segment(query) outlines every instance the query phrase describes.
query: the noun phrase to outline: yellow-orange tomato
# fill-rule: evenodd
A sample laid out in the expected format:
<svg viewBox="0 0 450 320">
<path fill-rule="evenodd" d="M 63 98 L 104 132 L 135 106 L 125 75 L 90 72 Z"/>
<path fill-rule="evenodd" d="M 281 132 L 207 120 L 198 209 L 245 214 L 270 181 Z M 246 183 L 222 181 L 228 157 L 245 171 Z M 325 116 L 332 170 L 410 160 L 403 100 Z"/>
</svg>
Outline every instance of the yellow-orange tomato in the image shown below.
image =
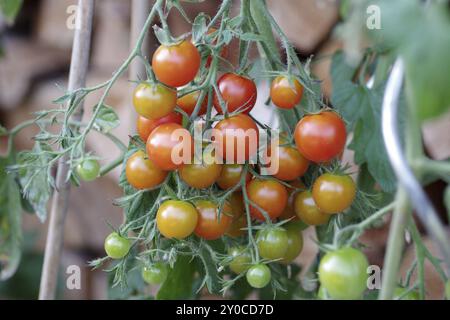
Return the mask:
<svg viewBox="0 0 450 320">
<path fill-rule="evenodd" d="M 245 206 L 242 193 L 240 192 L 233 192 L 229 198 L 228 201 L 231 207 L 231 211 L 233 216 L 232 222 L 229 228 L 226 233 L 229 236 L 235 238 L 242 236 L 246 231 L 242 229 L 247 226 L 247 218 L 245 214 Z"/>
<path fill-rule="evenodd" d="M 257 126 L 253 119 L 247 115 L 243 114 L 237 114 L 237 115 L 221 120 L 215 125 L 216 133 L 214 137 L 214 142 L 219 155 L 224 159 L 226 163 L 242 164 L 256 154 L 258 150 L 259 131 Z"/>
<path fill-rule="evenodd" d="M 152 62 L 153 70 L 158 80 L 167 85 L 173 87 L 179 87 L 187 84 L 195 78 L 200 66 L 201 57 L 196 47 L 189 40 L 185 40 L 179 43 L 171 45 L 160 45 L 153 55 Z"/>
<path fill-rule="evenodd" d="M 232 220 L 232 214 L 230 205 L 228 203 L 224 203 L 222 210 L 219 217 L 219 210 L 218 206 L 214 203 L 210 201 L 206 200 L 200 200 L 195 203 L 196 208 L 199 214 L 198 222 L 195 229 L 195 234 L 199 237 L 208 240 L 214 240 L 220 238 L 229 228 L 231 224 Z"/>
<path fill-rule="evenodd" d="M 160 84 L 152 84 L 143 82 L 138 85 L 135 90 L 133 96 L 133 104 L 137 113 L 142 116 L 148 119 L 158 119 L 166 116 L 173 112 L 176 106 L 177 96 L 177 91 Z"/>
<path fill-rule="evenodd" d="M 297 219 L 297 216 L 295 211 L 294 204 L 295 197 L 300 191 L 305 190 L 305 186 L 300 180 L 296 180 L 289 183 L 292 187 L 288 188 L 287 187 L 288 195 L 288 201 L 286 207 L 283 211 L 281 215 L 280 214 L 279 219 L 284 220 L 290 219 L 291 221 Z"/>
<path fill-rule="evenodd" d="M 200 96 L 200 91 L 195 91 L 178 98 L 177 103 L 178 106 L 190 116 L 193 112 L 196 106 L 198 100 Z M 203 115 L 207 113 L 208 100 L 206 94 L 206 96 L 203 100 L 199 111 L 197 115 L 199 116 Z"/>
<path fill-rule="evenodd" d="M 193 233 L 196 227 L 198 220 L 198 213 L 194 206 L 188 202 L 176 200 L 168 200 L 162 203 L 157 212 L 156 219 L 157 227 L 161 234 L 167 238 L 184 239 Z"/>
<path fill-rule="evenodd" d="M 291 109 L 300 102 L 303 94 L 303 87 L 297 79 L 292 79 L 293 87 L 289 82 L 288 77 L 284 76 L 277 76 L 273 81 L 271 85 L 270 92 L 270 96 L 274 104 L 278 107 L 284 109 Z"/>
<path fill-rule="evenodd" d="M 207 188 L 214 184 L 219 177 L 221 173 L 222 169 L 222 165 L 217 163 L 214 158 L 214 156 L 209 156 L 204 152 L 202 156 L 201 163 L 195 163 L 195 156 L 193 159 L 191 164 L 184 164 L 178 171 L 181 178 L 186 184 L 193 188 L 201 189 Z"/>
<path fill-rule="evenodd" d="M 295 180 L 304 175 L 307 170 L 309 165 L 309 161 L 304 157 L 300 153 L 296 148 L 291 146 L 285 145 L 286 141 L 280 138 L 280 144 L 277 149 L 278 150 L 273 150 L 269 147 L 267 152 L 269 165 L 276 172 L 272 175 L 280 180 L 286 181 L 290 181 Z"/>
<path fill-rule="evenodd" d="M 219 177 L 216 182 L 220 188 L 224 190 L 229 189 L 237 185 L 240 181 L 241 177 L 244 167 L 243 165 L 235 164 L 224 164 L 223 167 L 222 171 Z M 251 177 L 251 173 L 247 172 L 246 177 L 246 182 L 250 181 Z"/>
<path fill-rule="evenodd" d="M 271 220 L 278 218 L 286 207 L 288 198 L 288 193 L 285 187 L 279 182 L 272 180 L 268 180 L 254 179 L 248 183 L 247 188 L 248 198 L 261 209 L 265 211 Z M 258 220 L 265 221 L 265 218 L 262 212 L 255 206 L 251 205 L 250 208 L 251 215 Z"/>
<path fill-rule="evenodd" d="M 333 214 L 342 212 L 351 206 L 356 195 L 356 187 L 354 182 L 350 176 L 346 175 L 339 175 L 326 173 L 317 178 L 313 185 L 312 191 L 312 195 L 316 204 L 324 213 Z"/>
<path fill-rule="evenodd" d="M 323 212 L 318 208 L 314 200 L 310 191 L 304 191 L 296 195 L 294 203 L 295 211 L 296 214 L 300 220 L 309 225 L 314 225 L 314 226 L 326 224 L 330 220 L 330 215 Z"/>
<path fill-rule="evenodd" d="M 126 176 L 128 183 L 137 189 L 147 189 L 152 188 L 160 184 L 166 179 L 167 173 L 159 168 L 149 159 L 148 159 L 143 151 L 137 151 L 127 160 L 126 167 Z"/>
</svg>

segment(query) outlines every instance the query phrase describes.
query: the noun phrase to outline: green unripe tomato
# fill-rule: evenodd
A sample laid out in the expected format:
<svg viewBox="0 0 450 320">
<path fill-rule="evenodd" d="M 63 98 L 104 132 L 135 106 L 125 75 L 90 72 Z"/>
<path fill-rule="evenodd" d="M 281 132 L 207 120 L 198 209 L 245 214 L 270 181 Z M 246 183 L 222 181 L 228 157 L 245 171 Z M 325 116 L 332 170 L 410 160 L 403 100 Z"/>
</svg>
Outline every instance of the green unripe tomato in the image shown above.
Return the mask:
<svg viewBox="0 0 450 320">
<path fill-rule="evenodd" d="M 246 251 L 244 247 L 233 247 L 229 249 L 228 253 L 232 258 L 232 259 L 229 265 L 231 271 L 237 274 L 239 274 L 243 272 L 246 272 L 250 267 L 252 260 L 250 254 Z"/>
<path fill-rule="evenodd" d="M 105 240 L 105 242 L 104 247 L 107 254 L 110 258 L 115 259 L 120 259 L 126 256 L 128 253 L 130 249 L 131 245 L 129 240 L 125 238 L 120 236 L 117 232 L 112 232 Z"/>
<path fill-rule="evenodd" d="M 358 250 L 350 247 L 346 247 L 335 251 L 329 252 L 321 259 L 319 266 L 319 278 L 321 285 L 325 288 L 332 299 L 345 300 L 360 299 L 367 286 L 367 276 L 368 261 L 364 254 Z"/>
<path fill-rule="evenodd" d="M 94 180 L 98 177 L 100 170 L 100 165 L 98 161 L 94 159 L 86 159 L 88 160 L 84 160 L 76 167 L 77 174 L 80 179 L 84 181 L 90 181 Z"/>
<path fill-rule="evenodd" d="M 288 223 L 285 228 L 287 233 L 288 241 L 288 246 L 285 254 L 282 261 L 284 264 L 288 264 L 292 262 L 296 257 L 298 257 L 302 250 L 303 246 L 303 239 L 301 229 L 297 224 Z"/>
<path fill-rule="evenodd" d="M 289 242 L 288 235 L 286 230 L 280 227 L 274 228 L 269 228 L 258 231 L 257 236 L 257 244 L 259 253 L 263 258 L 271 260 L 280 259 L 284 257 L 288 249 Z"/>
<path fill-rule="evenodd" d="M 166 279 L 168 275 L 169 270 L 168 265 L 162 262 L 157 262 L 153 264 L 152 265 L 143 267 L 142 272 L 142 276 L 145 282 L 152 285 L 162 284 Z"/>
<path fill-rule="evenodd" d="M 271 278 L 271 273 L 270 269 L 267 265 L 263 264 L 256 264 L 258 265 L 253 265 L 247 272 L 246 277 L 247 281 L 251 287 L 259 289 L 265 287 L 270 282 Z"/>
</svg>

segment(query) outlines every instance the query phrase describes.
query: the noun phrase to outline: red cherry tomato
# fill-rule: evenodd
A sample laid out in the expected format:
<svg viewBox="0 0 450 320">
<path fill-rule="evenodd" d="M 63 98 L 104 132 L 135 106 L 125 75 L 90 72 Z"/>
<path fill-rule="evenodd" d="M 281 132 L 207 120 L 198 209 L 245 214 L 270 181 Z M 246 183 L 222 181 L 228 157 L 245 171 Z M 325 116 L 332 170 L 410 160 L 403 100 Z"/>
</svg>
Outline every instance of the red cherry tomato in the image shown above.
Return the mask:
<svg viewBox="0 0 450 320">
<path fill-rule="evenodd" d="M 257 125 L 250 117 L 244 114 L 239 114 L 219 121 L 215 126 L 214 141 L 218 155 L 224 159 L 226 163 L 243 164 L 258 152 L 258 144 L 259 134 Z"/>
<path fill-rule="evenodd" d="M 293 79 L 293 88 L 291 85 L 288 78 L 285 76 L 277 76 L 273 81 L 271 85 L 270 92 L 270 96 L 274 104 L 278 107 L 284 109 L 291 109 L 300 102 L 303 94 L 303 87 L 297 79 Z"/>
<path fill-rule="evenodd" d="M 346 129 L 343 121 L 335 112 L 329 111 L 325 111 L 318 114 L 307 115 L 300 120 L 296 127 L 294 136 L 297 147 L 301 154 L 308 159 L 315 162 L 325 162 L 329 161 L 340 154 L 344 149 L 346 141 Z"/>
<path fill-rule="evenodd" d="M 193 140 L 188 130 L 184 128 L 180 125 L 175 123 L 166 123 L 155 128 L 148 138 L 146 147 L 149 159 L 153 161 L 160 169 L 168 171 L 176 169 L 185 163 L 190 163 L 193 153 Z"/>
<path fill-rule="evenodd" d="M 240 182 L 241 176 L 243 172 L 244 167 L 243 165 L 235 164 L 224 164 L 220 175 L 216 182 L 219 186 L 220 188 L 224 190 L 229 189 L 235 186 Z M 246 181 L 249 182 L 251 179 L 251 174 L 247 171 L 246 177 Z"/>
<path fill-rule="evenodd" d="M 161 84 L 152 84 L 143 82 L 138 85 L 135 90 L 133 96 L 133 104 L 137 113 L 142 116 L 149 119 L 158 119 L 169 115 L 174 109 L 176 105 L 177 94 L 176 90 L 167 87 Z"/>
<path fill-rule="evenodd" d="M 297 216 L 295 211 L 294 204 L 295 198 L 297 194 L 306 188 L 304 184 L 301 181 L 297 180 L 289 183 L 292 187 L 291 188 L 287 188 L 288 194 L 288 201 L 286 207 L 283 211 L 283 212 L 279 217 L 279 219 L 284 220 L 290 219 L 295 221 L 296 219 L 297 221 Z"/>
<path fill-rule="evenodd" d="M 221 213 L 219 218 L 219 209 L 217 205 L 210 201 L 204 200 L 200 200 L 195 203 L 196 208 L 198 212 L 198 220 L 197 225 L 195 229 L 195 234 L 201 238 L 208 240 L 214 240 L 220 238 L 227 231 L 231 224 L 232 220 L 232 215 L 231 208 L 229 204 L 225 202 Z"/>
<path fill-rule="evenodd" d="M 137 131 L 142 140 L 146 142 L 151 132 L 158 126 L 165 123 L 173 123 L 182 124 L 182 114 L 175 112 L 173 112 L 168 115 L 164 117 L 157 119 L 148 119 L 142 116 L 138 116 L 137 123 Z"/>
<path fill-rule="evenodd" d="M 226 73 L 219 79 L 217 84 L 224 103 L 227 107 L 228 113 L 234 112 L 238 110 L 248 114 L 256 103 L 257 91 L 254 81 L 248 78 L 232 73 Z M 219 114 L 223 114 L 223 111 L 221 107 L 219 98 L 216 93 L 214 96 L 214 106 Z"/>
<path fill-rule="evenodd" d="M 162 45 L 153 53 L 152 64 L 153 70 L 158 80 L 167 85 L 173 87 L 179 87 L 185 85 L 194 79 L 199 69 L 201 57 L 197 49 L 190 41 L 185 40 L 177 44 L 169 45 Z"/>
<path fill-rule="evenodd" d="M 193 112 L 195 108 L 197 102 L 200 96 L 200 91 L 195 91 L 181 97 L 177 99 L 177 105 L 189 115 L 191 115 Z M 208 100 L 206 96 L 201 105 L 198 115 L 199 116 L 203 115 L 207 113 Z"/>
<path fill-rule="evenodd" d="M 279 182 L 272 180 L 253 179 L 247 186 L 248 199 L 265 211 L 271 220 L 278 218 L 286 207 L 288 199 L 288 193 L 285 187 Z M 257 208 L 250 204 L 250 212 L 253 217 L 264 222 L 265 218 L 262 212 Z"/>
</svg>

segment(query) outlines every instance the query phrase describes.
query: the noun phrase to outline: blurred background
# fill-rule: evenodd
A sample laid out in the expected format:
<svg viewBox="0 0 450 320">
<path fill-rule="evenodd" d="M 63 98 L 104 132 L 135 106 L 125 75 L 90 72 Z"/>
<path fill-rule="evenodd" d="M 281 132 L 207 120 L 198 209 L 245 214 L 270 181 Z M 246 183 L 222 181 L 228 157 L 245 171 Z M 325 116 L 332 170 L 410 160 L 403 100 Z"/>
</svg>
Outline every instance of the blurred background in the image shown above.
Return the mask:
<svg viewBox="0 0 450 320">
<path fill-rule="evenodd" d="M 77 0 L 24 0 L 23 6 L 15 23 L 11 26 L 0 14 L 0 124 L 9 129 L 23 121 L 32 118 L 32 113 L 42 109 L 56 108 L 51 101 L 64 94 L 67 82 L 73 36 L 73 31 L 67 27 L 67 20 L 74 16 L 71 7 Z M 106 273 L 100 270 L 92 271 L 87 267 L 87 261 L 104 255 L 103 240 L 110 231 L 107 222 L 115 226 L 119 225 L 122 218 L 120 208 L 113 206 L 113 200 L 121 196 L 121 190 L 117 185 L 120 168 L 107 176 L 90 183 L 85 183 L 79 188 L 72 188 L 65 234 L 65 245 L 62 262 L 59 298 L 74 299 L 104 299 L 108 297 L 108 282 Z M 321 82 L 324 94 L 327 98 L 332 92 L 329 70 L 332 54 L 342 47 L 335 30 L 339 22 L 339 1 L 323 0 L 267 0 L 273 14 L 280 25 L 296 48 L 300 57 L 305 59 L 313 55 L 312 71 Z M 130 48 L 130 29 L 131 1 L 117 0 L 98 0 L 96 4 L 88 85 L 94 85 L 107 80 L 128 55 Z M 10 280 L 0 283 L 0 299 L 37 298 L 47 225 L 41 224 L 34 215 L 25 214 L 23 224 L 25 230 L 24 255 L 17 274 Z M 131 91 L 135 85 L 127 80 L 134 80 L 125 75 L 116 84 L 106 102 L 119 114 L 121 125 L 113 132 L 125 142 L 134 131 L 136 115 L 131 104 Z M 450 157 L 450 115 L 424 125 L 425 146 L 430 156 L 435 159 L 445 159 Z M 367 232 L 363 237 L 370 263 L 382 266 L 387 233 L 387 226 Z M 99 136 L 91 136 L 88 141 L 88 147 L 105 162 L 112 160 L 119 154 L 113 144 Z M 268 94 L 267 83 L 259 81 L 257 106 L 252 113 L 264 122 L 273 125 L 276 120 L 263 104 Z M 65 288 L 66 266 L 75 264 L 82 268 L 82 290 L 69 290 Z M 195 17 L 200 11 L 213 15 L 221 1 L 209 0 L 197 4 L 182 2 L 190 17 Z M 304 233 L 305 248 L 298 260 L 301 265 L 308 265 L 315 255 L 314 235 L 311 228 Z M 38 132 L 30 127 L 19 134 L 15 142 L 18 150 L 30 148 L 34 145 L 31 137 Z M 178 35 L 188 32 L 190 27 L 179 15 L 169 15 L 169 24 L 173 34 Z M 442 291 L 439 281 L 433 281 L 438 278 L 431 269 L 427 271 L 428 297 L 441 297 Z M 428 192 L 436 201 L 436 205 L 444 217 L 444 210 L 441 198 L 444 183 L 436 182 L 428 188 Z M 89 96 L 85 105 L 87 117 L 99 98 L 101 91 Z M 151 31 L 147 39 L 150 56 L 158 44 Z M 237 53 L 232 46 L 228 58 L 232 63 L 236 61 Z M 405 267 L 413 256 L 412 248 L 407 248 Z M 0 138 L 0 153 L 6 150 L 6 139 Z M 353 156 L 349 152 L 345 156 L 350 164 Z"/>
</svg>

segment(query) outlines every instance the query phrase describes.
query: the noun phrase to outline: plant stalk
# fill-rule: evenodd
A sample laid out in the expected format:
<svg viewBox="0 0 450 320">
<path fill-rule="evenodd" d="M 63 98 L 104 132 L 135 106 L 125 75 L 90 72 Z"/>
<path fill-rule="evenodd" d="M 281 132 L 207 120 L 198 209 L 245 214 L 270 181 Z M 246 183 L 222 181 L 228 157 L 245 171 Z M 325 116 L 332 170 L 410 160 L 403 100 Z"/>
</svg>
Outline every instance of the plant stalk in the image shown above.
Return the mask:
<svg viewBox="0 0 450 320">
<path fill-rule="evenodd" d="M 39 297 L 40 300 L 50 300 L 55 298 L 56 289 L 58 274 L 60 267 L 60 258 L 63 245 L 65 219 L 67 214 L 70 185 L 70 181 L 67 181 L 67 175 L 69 168 L 67 161 L 67 154 L 59 159 L 56 181 L 56 189 L 53 196 L 52 202 L 52 206 L 46 243 L 44 261 L 41 279 Z M 95 0 L 78 0 L 77 25 L 73 45 L 68 87 L 70 91 L 85 87 L 88 68 L 94 9 Z M 83 107 L 82 106 L 73 114 L 72 119 L 76 121 L 80 121 L 83 113 Z"/>
</svg>

